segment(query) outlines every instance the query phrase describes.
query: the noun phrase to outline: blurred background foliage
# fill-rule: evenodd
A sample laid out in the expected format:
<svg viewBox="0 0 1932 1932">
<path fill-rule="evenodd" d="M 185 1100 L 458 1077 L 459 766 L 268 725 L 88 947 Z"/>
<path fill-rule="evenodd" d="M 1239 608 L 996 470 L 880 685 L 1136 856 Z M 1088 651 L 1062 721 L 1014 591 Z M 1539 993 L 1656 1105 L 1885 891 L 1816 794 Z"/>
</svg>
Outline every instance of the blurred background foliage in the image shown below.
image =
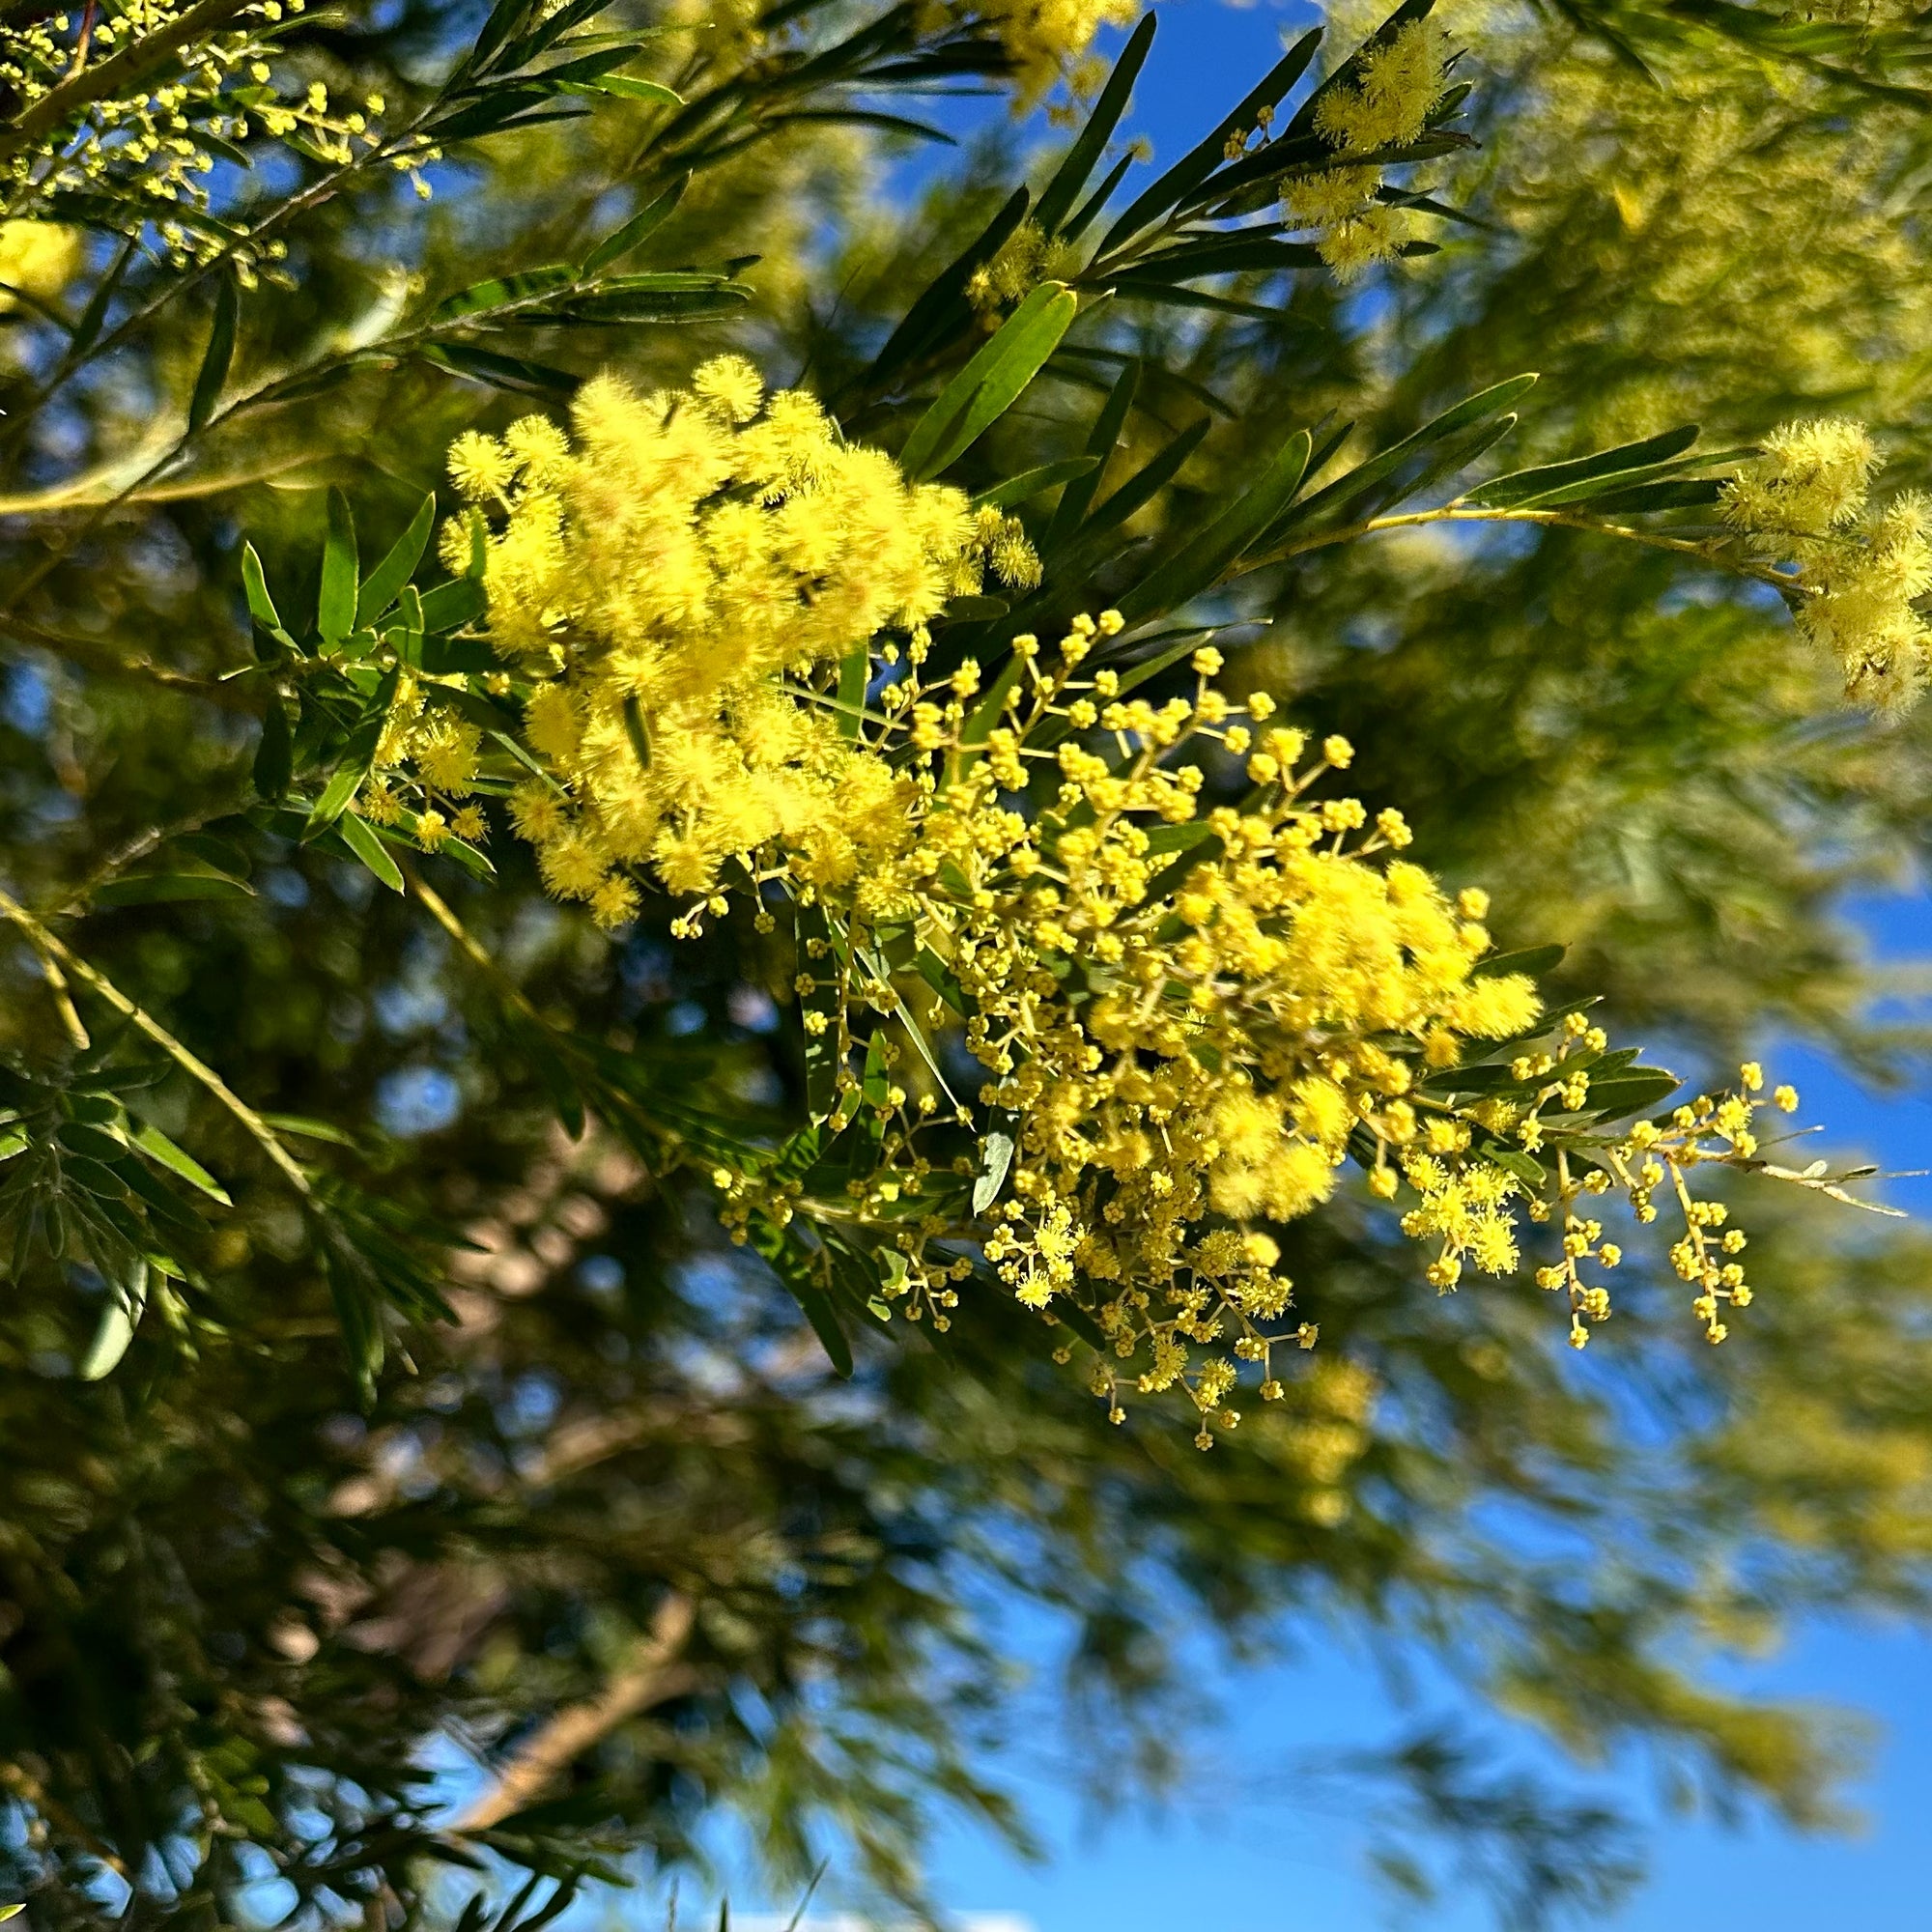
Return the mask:
<svg viewBox="0 0 1932 1932">
<path fill-rule="evenodd" d="M 1586 1761 L 1639 1746 L 1680 1790 L 1826 1825 L 1849 1730 L 1717 1690 L 1709 1665 L 1814 1607 L 1926 1609 L 1932 1520 L 1931 1245 L 1805 1199 L 1751 1203 L 1762 1294 L 1722 1351 L 1701 1346 L 1662 1281 L 1633 1281 L 1585 1365 L 1526 1282 L 1439 1299 L 1366 1201 L 1291 1230 L 1286 1262 L 1323 1338 L 1292 1400 L 1204 1457 L 1153 1407 L 1114 1430 L 1032 1327 L 968 1296 L 950 1355 L 880 1334 L 838 1384 L 790 1301 L 716 1230 L 705 1196 L 597 1125 L 572 1142 L 495 989 L 421 913 L 345 860 L 249 831 L 252 897 L 96 908 L 69 936 L 261 1109 L 350 1125 L 367 1190 L 457 1230 L 448 1323 L 410 1327 L 366 1406 L 345 1360 L 311 1236 L 228 1119 L 172 1079 L 150 1104 L 232 1183 L 238 1207 L 206 1231 L 192 1306 L 148 1321 L 113 1380 L 76 1380 L 102 1288 L 43 1256 L 15 1267 L 0 1306 L 0 1881 L 41 1926 L 449 1920 L 478 1848 L 559 1881 L 688 1858 L 720 1808 L 740 1814 L 781 1876 L 835 1857 L 846 1885 L 920 1903 L 919 1843 L 948 1806 L 1027 1833 L 983 1769 L 1018 1685 L 1004 1639 L 1016 1604 L 1063 1613 L 1058 1703 L 1104 1799 L 1165 1788 L 1202 1746 L 1192 1659 L 1264 1655 L 1333 1619 L 1433 1653 L 1503 1719 L 1536 1722 Z M 1221 285 L 1271 311 L 1122 310 L 1094 341 L 1150 365 L 1126 457 L 1206 413 L 1210 434 L 1140 527 L 1186 519 L 1218 473 L 1285 421 L 1351 420 L 1366 450 L 1520 368 L 1543 371 L 1512 460 L 1551 460 L 1696 417 L 1720 447 L 1807 412 L 1866 415 L 1908 484 L 1927 480 L 1926 115 L 1885 22 L 1800 45 L 1781 15 L 1479 6 L 1461 14 L 1478 149 L 1436 164 L 1437 195 L 1470 214 L 1435 254 L 1350 291 L 1312 274 Z M 1294 722 L 1354 740 L 1363 796 L 1407 812 L 1425 864 L 1492 892 L 1504 944 L 1569 943 L 1560 983 L 1690 1074 L 1776 1035 L 1808 1037 L 1867 1072 L 1907 1078 L 1921 1049 L 1839 909 L 1847 891 L 1911 876 L 1926 836 L 1932 722 L 1849 717 L 1779 611 L 1650 552 L 1525 531 L 1406 535 L 1322 553 L 1246 586 L 1244 674 L 1291 696 Z M 185 473 L 95 520 L 107 478 L 194 383 L 205 325 L 185 320 L 131 340 L 11 443 L 0 570 L 34 586 L 0 623 L 0 878 L 47 907 L 149 827 L 229 812 L 246 798 L 256 713 L 219 673 L 247 660 L 237 549 L 248 532 L 277 584 L 313 581 L 328 482 L 352 496 L 370 556 L 403 526 L 462 426 L 500 427 L 531 403 L 415 361 L 375 361 L 213 438 Z M 744 311 L 685 327 L 523 331 L 517 355 L 668 381 L 728 344 L 837 399 L 918 291 L 1062 137 L 989 108 L 964 156 L 916 169 L 904 206 L 878 191 L 906 138 L 863 121 L 781 120 L 696 178 L 650 261 L 713 267 L 755 254 Z M 266 371 L 354 349 L 410 305 L 582 248 L 648 196 L 635 164 L 649 107 L 609 99 L 592 115 L 453 151 L 422 213 L 401 176 L 325 201 L 290 232 L 292 284 L 251 297 L 236 369 Z M 428 875 L 538 1009 L 624 1052 L 641 1088 L 775 1130 L 800 1108 L 783 950 L 744 927 L 672 943 L 654 908 L 616 945 L 548 903 L 508 839 L 489 891 L 433 861 Z M 1514 1921 L 1605 1902 L 1637 1868 L 1619 1823 L 1422 1736 L 1392 1761 L 1390 1830 L 1457 1833 Z M 480 15 L 410 0 L 312 17 L 288 54 L 340 93 L 422 91 Z M 1040 385 L 972 460 L 993 478 L 1079 448 L 1105 361 Z M 31 1061 L 63 1024 L 30 952 L 1 949 L 0 1045 Z M 0 316 L 0 408 L 18 414 L 53 354 L 29 313 Z M 466 1816 L 424 1767 L 440 1739 L 485 1767 Z M 743 28 L 638 10 L 700 50 Z"/>
</svg>

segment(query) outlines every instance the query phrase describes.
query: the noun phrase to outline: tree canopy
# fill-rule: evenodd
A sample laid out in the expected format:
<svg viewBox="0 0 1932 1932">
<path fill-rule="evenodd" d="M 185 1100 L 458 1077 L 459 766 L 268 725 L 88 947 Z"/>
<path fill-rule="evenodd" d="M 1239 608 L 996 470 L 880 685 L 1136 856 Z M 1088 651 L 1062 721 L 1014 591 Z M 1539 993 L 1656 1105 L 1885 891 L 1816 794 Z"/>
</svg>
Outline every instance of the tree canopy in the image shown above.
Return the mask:
<svg viewBox="0 0 1932 1932">
<path fill-rule="evenodd" d="M 1497 1722 L 1482 1743 L 1420 1734 L 1386 1763 L 1413 1821 L 1465 1844 L 1510 1923 L 1603 1907 L 1637 1870 L 1623 1820 L 1507 1768 L 1508 1723 L 1527 1719 L 1584 1762 L 1637 1751 L 1685 1791 L 1829 1824 L 1847 1740 L 1824 1720 L 1725 1690 L 1719 1660 L 1816 1609 L 1926 1608 L 1932 1522 L 1927 1242 L 1804 1144 L 1766 1043 L 1804 1037 L 1874 1078 L 1902 1078 L 1923 1042 L 1886 1012 L 1841 899 L 1917 865 L 1927 827 L 1924 185 L 1923 35 L 1912 16 L 1718 4 L 1334 10 L 1179 156 L 1143 154 L 1132 100 L 1159 17 L 1125 5 L 513 0 L 305 11 L 291 0 L 90 3 L 0 16 L 1 921 L 0 1879 L 38 1925 L 539 1925 L 588 1885 L 696 1859 L 708 1821 L 734 1813 L 781 1878 L 819 1866 L 923 1911 L 920 1846 L 952 1809 L 1028 1836 L 982 1748 L 1012 1719 L 1014 1605 L 1067 1633 L 1056 1694 L 1103 1796 L 1164 1788 L 1195 1743 L 1188 1656 L 1349 1627 L 1436 1660 Z M 987 97 L 980 135 L 896 203 L 878 185 L 956 91 Z M 480 1768 L 461 1806 L 435 1767 L 452 1745 Z"/>
</svg>

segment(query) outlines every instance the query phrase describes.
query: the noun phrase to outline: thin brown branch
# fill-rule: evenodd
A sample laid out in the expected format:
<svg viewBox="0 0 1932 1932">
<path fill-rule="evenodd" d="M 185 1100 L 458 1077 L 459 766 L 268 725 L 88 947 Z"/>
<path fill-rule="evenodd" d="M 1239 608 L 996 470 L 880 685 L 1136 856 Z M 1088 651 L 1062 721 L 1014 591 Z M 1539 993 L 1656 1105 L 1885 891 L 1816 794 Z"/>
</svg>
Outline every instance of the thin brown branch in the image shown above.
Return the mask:
<svg viewBox="0 0 1932 1932">
<path fill-rule="evenodd" d="M 453 1829 L 466 1833 L 481 1833 L 528 1806 L 580 1756 L 634 1716 L 693 1689 L 698 1678 L 695 1666 L 679 1658 L 695 1621 L 695 1606 L 689 1595 L 673 1591 L 659 1607 L 648 1634 L 639 1640 L 629 1661 L 595 1697 L 560 1710 L 520 1747 L 495 1779 L 459 1816 Z"/>
</svg>

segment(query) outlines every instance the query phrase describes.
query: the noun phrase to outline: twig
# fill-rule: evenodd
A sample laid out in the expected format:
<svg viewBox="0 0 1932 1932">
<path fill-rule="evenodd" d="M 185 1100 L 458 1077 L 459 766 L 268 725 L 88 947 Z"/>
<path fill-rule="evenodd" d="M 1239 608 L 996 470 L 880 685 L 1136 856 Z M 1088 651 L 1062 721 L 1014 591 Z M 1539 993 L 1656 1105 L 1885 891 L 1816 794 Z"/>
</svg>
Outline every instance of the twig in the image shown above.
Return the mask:
<svg viewBox="0 0 1932 1932">
<path fill-rule="evenodd" d="M 597 1696 L 560 1710 L 520 1747 L 493 1781 L 460 1815 L 452 1829 L 465 1833 L 482 1833 L 527 1806 L 577 1758 L 629 1719 L 694 1687 L 698 1678 L 695 1665 L 676 1660 L 690 1634 L 696 1613 L 692 1599 L 682 1592 L 672 1592 L 655 1613 L 649 1634 L 638 1643 L 628 1663 L 611 1677 Z"/>
<path fill-rule="evenodd" d="M 255 1141 L 306 1205 L 315 1202 L 310 1179 L 260 1114 L 246 1104 L 210 1066 L 89 963 L 77 955 L 12 896 L 0 890 L 0 916 L 14 923 L 38 953 L 54 957 L 70 976 L 90 987 L 162 1050 L 227 1109 Z"/>
</svg>

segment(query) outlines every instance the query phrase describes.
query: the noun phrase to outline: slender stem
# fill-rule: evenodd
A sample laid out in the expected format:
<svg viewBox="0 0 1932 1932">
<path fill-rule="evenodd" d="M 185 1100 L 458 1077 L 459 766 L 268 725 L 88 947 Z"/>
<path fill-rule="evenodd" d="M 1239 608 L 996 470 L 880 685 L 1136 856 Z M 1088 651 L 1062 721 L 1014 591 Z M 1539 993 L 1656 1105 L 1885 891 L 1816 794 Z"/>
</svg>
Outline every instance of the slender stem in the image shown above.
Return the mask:
<svg viewBox="0 0 1932 1932">
<path fill-rule="evenodd" d="M 566 1767 L 628 1719 L 695 1688 L 698 1674 L 690 1662 L 677 1661 L 694 1626 L 695 1605 L 684 1592 L 671 1592 L 654 1615 L 649 1632 L 637 1642 L 627 1662 L 593 1698 L 561 1709 L 519 1747 L 492 1783 L 469 1804 L 455 1822 L 454 1829 L 467 1834 L 483 1832 L 530 1804 Z"/>
<path fill-rule="evenodd" d="M 439 894 L 430 887 L 411 866 L 401 866 L 407 885 L 465 955 L 486 975 L 506 1002 L 514 1007 L 523 1016 L 548 1034 L 555 1032 L 514 980 L 465 925 Z"/>
<path fill-rule="evenodd" d="M 1299 554 L 1390 530 L 1449 523 L 1481 524 L 1513 523 L 1572 529 L 1612 537 L 1695 558 L 1717 568 L 1762 582 L 1787 591 L 1798 587 L 1793 577 L 1773 567 L 1744 558 L 1719 556 L 1712 542 L 1688 539 L 1601 521 L 1565 510 L 1487 509 L 1452 503 L 1435 509 L 1380 517 L 1294 539 L 1245 564 L 1242 573 Z"/>
<path fill-rule="evenodd" d="M 0 890 L 0 914 L 17 926 L 38 953 L 54 958 L 68 975 L 85 984 L 134 1026 L 205 1089 L 239 1122 L 305 1203 L 313 1203 L 314 1191 L 309 1178 L 260 1114 L 246 1104 L 207 1064 L 82 957 L 76 954 L 17 901 Z"/>
</svg>

